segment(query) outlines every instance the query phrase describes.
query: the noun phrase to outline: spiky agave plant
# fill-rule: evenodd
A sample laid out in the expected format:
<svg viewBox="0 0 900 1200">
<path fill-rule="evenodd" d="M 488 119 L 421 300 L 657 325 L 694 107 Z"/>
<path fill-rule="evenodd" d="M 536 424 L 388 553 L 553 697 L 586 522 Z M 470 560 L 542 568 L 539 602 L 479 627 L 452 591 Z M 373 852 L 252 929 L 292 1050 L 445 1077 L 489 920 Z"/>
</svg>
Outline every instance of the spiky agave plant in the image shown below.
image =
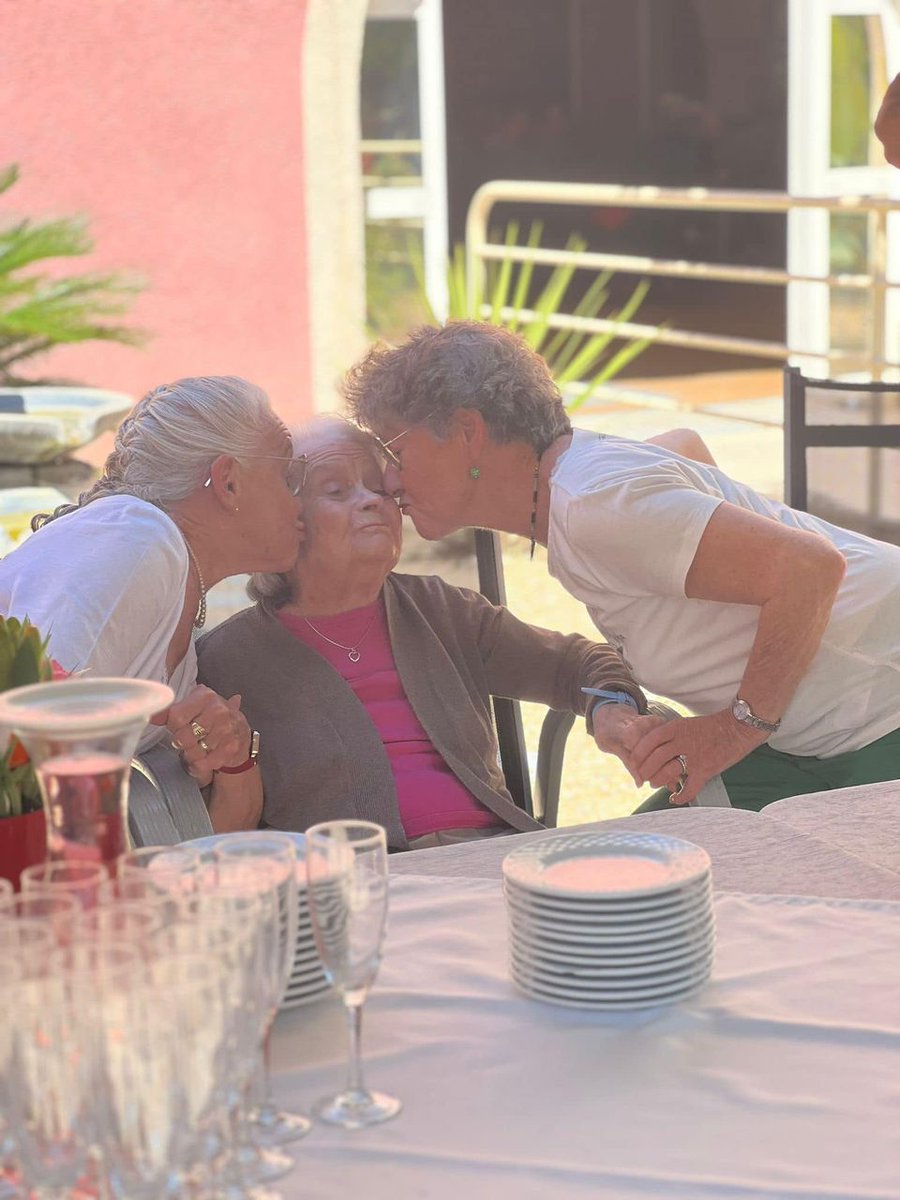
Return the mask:
<svg viewBox="0 0 900 1200">
<path fill-rule="evenodd" d="M 482 320 L 519 332 L 533 349 L 545 358 L 571 412 L 582 405 L 604 384 L 616 376 L 654 340 L 651 335 L 627 341 L 616 350 L 613 345 L 618 336 L 614 330 L 600 333 L 552 326 L 550 320 L 554 314 L 566 311 L 577 267 L 574 263 L 555 264 L 542 287 L 534 283 L 534 262 L 516 262 L 509 258 L 488 262 L 483 292 L 470 303 L 464 245 L 455 245 L 448 269 L 449 318 Z M 649 289 L 649 281 L 641 280 L 618 310 L 603 312 L 609 306 L 612 272 L 599 272 L 571 307 L 571 317 L 594 319 L 603 315 L 617 326 L 630 321 L 638 311 Z M 530 226 L 524 245 L 530 249 L 540 248 L 544 223 L 535 220 Z M 519 223 L 511 220 L 504 231 L 504 246 L 519 246 Z M 563 249 L 576 254 L 588 248 L 585 239 L 572 233 Z"/>
</svg>

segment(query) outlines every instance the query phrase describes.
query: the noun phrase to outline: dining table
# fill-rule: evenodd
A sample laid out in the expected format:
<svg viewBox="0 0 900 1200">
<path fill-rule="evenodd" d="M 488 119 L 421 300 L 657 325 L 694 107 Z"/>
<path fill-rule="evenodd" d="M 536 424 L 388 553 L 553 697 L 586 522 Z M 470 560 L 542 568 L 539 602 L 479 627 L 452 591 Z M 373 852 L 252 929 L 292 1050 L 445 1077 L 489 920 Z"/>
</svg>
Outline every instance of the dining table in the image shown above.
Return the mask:
<svg viewBox="0 0 900 1200">
<path fill-rule="evenodd" d="M 352 1132 L 316 1123 L 307 1138 L 290 1146 L 296 1167 L 274 1186 L 286 1200 L 330 1200 L 350 1196 L 397 1200 L 671 1200 L 898 1200 L 900 1193 L 900 789 L 899 782 L 792 798 L 756 813 L 728 808 L 686 808 L 391 855 L 390 912 L 381 965 L 364 1010 L 362 1049 L 368 1084 L 403 1100 L 401 1115 L 384 1124 Z M 565 839 L 573 829 L 669 834 L 705 848 L 711 860 L 717 938 L 712 977 L 698 993 L 676 1004 L 632 1011 L 588 1011 L 539 1002 L 518 992 L 510 976 L 502 861 L 510 851 L 531 841 Z M 333 996 L 278 1016 L 270 1045 L 275 1098 L 286 1109 L 300 1111 L 343 1084 L 347 1055 L 345 1014 L 339 999 Z"/>
</svg>

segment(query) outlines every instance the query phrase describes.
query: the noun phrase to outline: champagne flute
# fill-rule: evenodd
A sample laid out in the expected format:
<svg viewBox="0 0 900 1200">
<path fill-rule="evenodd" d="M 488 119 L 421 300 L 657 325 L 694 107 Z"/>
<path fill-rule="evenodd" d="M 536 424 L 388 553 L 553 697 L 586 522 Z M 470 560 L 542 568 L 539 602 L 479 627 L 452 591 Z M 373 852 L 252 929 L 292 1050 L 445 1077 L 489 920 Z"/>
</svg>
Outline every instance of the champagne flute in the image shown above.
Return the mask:
<svg viewBox="0 0 900 1200">
<path fill-rule="evenodd" d="M 316 824 L 307 831 L 307 865 L 311 921 L 318 951 L 328 980 L 342 997 L 347 1013 L 350 1045 L 348 1075 L 343 1091 L 321 1100 L 313 1110 L 318 1119 L 350 1129 L 361 1128 L 393 1118 L 401 1111 L 401 1101 L 386 1094 L 369 1091 L 364 1082 L 360 1054 L 362 1006 L 378 971 L 387 912 L 388 894 L 388 873 L 385 829 L 371 822 L 347 820 Z"/>
<path fill-rule="evenodd" d="M 282 865 L 284 870 L 279 872 L 277 890 L 277 929 L 272 931 L 274 935 L 269 975 L 270 997 L 268 1024 L 253 1084 L 258 1082 L 262 1101 L 248 1116 L 255 1143 L 263 1149 L 270 1149 L 305 1136 L 311 1128 L 311 1122 L 304 1115 L 280 1111 L 269 1098 L 269 1076 L 267 1054 L 269 1033 L 289 979 L 296 951 L 298 915 L 296 845 L 291 835 L 270 831 L 224 834 L 214 845 L 213 853 L 217 862 L 223 864 L 269 860 Z"/>
</svg>

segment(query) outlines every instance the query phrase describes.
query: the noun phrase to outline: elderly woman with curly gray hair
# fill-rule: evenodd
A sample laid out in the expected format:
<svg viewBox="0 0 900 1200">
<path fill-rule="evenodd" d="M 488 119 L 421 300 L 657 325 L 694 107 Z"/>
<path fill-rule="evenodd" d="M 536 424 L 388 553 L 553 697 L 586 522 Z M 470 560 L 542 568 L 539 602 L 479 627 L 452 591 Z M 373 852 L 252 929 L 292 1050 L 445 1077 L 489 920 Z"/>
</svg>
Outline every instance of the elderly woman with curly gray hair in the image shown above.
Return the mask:
<svg viewBox="0 0 900 1200">
<path fill-rule="evenodd" d="M 350 372 L 346 386 L 351 412 L 380 438 L 391 458 L 384 483 L 423 536 L 435 539 L 463 526 L 482 526 L 518 534 L 547 547 L 548 570 L 578 599 L 646 688 L 683 704 L 695 715 L 659 724 L 637 717 L 627 763 L 636 776 L 662 787 L 673 762 L 682 766 L 679 803 L 687 803 L 719 772 L 732 805 L 755 809 L 785 796 L 895 778 L 900 774 L 900 550 L 768 499 L 719 470 L 702 448 L 649 444 L 572 427 L 546 365 L 519 337 L 505 330 L 474 322 L 451 322 L 442 328 L 421 327 L 399 347 L 377 346 Z"/>
<path fill-rule="evenodd" d="M 139 747 L 144 751 L 166 732 L 182 755 L 184 766 L 202 787 L 210 786 L 209 814 L 220 828 L 230 828 L 234 794 L 261 810 L 262 792 L 255 765 L 258 741 L 241 711 L 239 695 L 224 697 L 198 684 L 193 634 L 205 624 L 207 590 L 228 575 L 289 568 L 296 557 L 299 522 L 297 502 L 302 465 L 293 459 L 290 437 L 260 388 L 236 377 L 199 377 L 156 388 L 141 400 L 119 429 L 112 452 L 97 483 L 74 503 L 35 519 L 36 532 L 0 563 L 0 612 L 30 619 L 49 639 L 49 652 L 66 670 L 165 681 L 174 689 L 175 703 L 162 718 L 166 727 L 147 731 Z"/>
</svg>

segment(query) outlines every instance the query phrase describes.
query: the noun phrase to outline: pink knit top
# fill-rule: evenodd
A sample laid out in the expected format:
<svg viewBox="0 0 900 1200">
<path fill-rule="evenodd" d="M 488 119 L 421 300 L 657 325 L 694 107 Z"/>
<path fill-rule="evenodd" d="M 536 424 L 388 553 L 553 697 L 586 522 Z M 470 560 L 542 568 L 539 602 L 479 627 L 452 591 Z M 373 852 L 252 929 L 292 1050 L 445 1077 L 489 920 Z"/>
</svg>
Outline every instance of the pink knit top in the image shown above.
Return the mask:
<svg viewBox="0 0 900 1200">
<path fill-rule="evenodd" d="M 458 779 L 436 749 L 407 699 L 396 667 L 382 599 L 370 605 L 333 616 L 314 617 L 311 628 L 305 619 L 280 611 L 279 620 L 292 635 L 322 656 L 347 682 L 369 714 L 384 744 L 395 780 L 401 821 L 408 839 L 449 828 L 483 828 L 501 823 L 498 817 L 478 801 Z M 343 647 L 355 648 L 360 656 L 355 663 Z"/>
</svg>

